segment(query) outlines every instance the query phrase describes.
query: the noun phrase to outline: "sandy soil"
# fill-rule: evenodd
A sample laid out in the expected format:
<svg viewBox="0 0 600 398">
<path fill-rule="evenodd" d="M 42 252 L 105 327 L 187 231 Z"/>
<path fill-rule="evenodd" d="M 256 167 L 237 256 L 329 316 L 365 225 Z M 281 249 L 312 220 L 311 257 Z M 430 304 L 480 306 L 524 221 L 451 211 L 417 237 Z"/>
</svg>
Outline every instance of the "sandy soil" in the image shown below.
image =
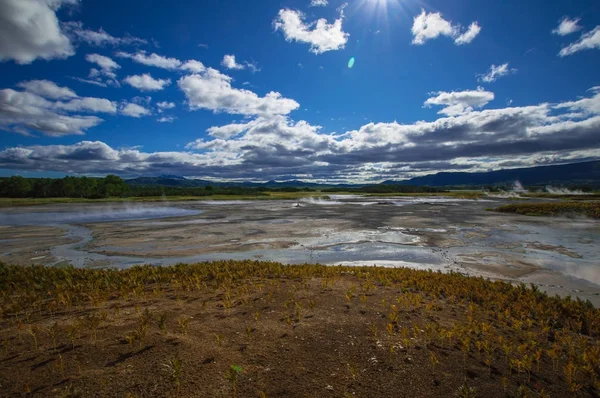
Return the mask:
<svg viewBox="0 0 600 398">
<path fill-rule="evenodd" d="M 458 342 L 426 332 L 431 325 L 450 330 L 456 325 L 466 325 L 469 305 L 409 292 L 396 286 L 376 286 L 364 292 L 357 277 L 346 276 L 328 283 L 318 278 L 305 281 L 283 278 L 248 282 L 237 289 L 230 306 L 222 289 L 205 288 L 191 292 L 150 285 L 148 292 L 158 289 L 158 294 L 147 298 L 113 299 L 100 305 L 53 313 L 37 312 L 28 321 L 1 320 L 0 336 L 4 342 L 0 356 L 0 396 L 72 397 L 242 397 L 453 397 L 464 384 L 473 389 L 479 397 L 515 397 L 520 386 L 534 397 L 544 390 L 545 396 L 565 397 L 570 395 L 560 367 L 553 369 L 552 361 L 546 356 L 532 368 L 531 375 L 511 370 L 499 346 L 491 355 L 476 351 L 474 342 L 466 353 Z M 475 323 L 496 324 L 496 318 L 478 310 L 475 314 Z M 512 330 L 493 330 L 516 346 L 520 343 Z M 594 396 L 597 391 L 586 380 L 580 396 Z M 416 296 L 422 298 L 419 305 L 405 304 L 401 299 Z M 398 321 L 389 322 L 390 308 L 398 308 Z M 547 338 L 540 337 L 540 347 L 547 349 L 552 345 Z M 230 378 L 232 365 L 239 370 L 234 384 Z M 536 327 L 534 336 L 544 335 Z"/>
</svg>

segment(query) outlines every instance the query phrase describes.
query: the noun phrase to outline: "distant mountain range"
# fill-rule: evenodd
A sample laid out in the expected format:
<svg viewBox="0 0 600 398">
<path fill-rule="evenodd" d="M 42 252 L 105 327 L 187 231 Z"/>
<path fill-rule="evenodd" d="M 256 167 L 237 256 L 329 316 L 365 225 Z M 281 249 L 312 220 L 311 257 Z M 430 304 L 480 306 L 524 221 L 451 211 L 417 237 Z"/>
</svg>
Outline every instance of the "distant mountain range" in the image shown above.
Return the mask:
<svg viewBox="0 0 600 398">
<path fill-rule="evenodd" d="M 405 180 L 388 180 L 381 184 L 387 184 L 442 187 L 476 186 L 497 185 L 512 185 L 516 180 L 526 186 L 537 186 L 552 185 L 559 186 L 582 185 L 586 184 L 595 187 L 600 187 L 600 160 L 570 164 L 499 170 L 495 171 L 474 173 L 466 172 L 441 172 Z M 320 184 L 296 180 L 280 181 L 270 181 L 265 183 L 245 182 L 222 182 L 197 179 L 188 179 L 180 176 L 162 175 L 158 177 L 142 177 L 126 180 L 127 184 L 134 186 L 200 187 L 210 185 L 218 187 L 229 186 L 278 188 L 287 187 L 323 189 L 324 188 L 358 188 L 368 184 Z"/>
<path fill-rule="evenodd" d="M 528 168 L 509 169 L 486 172 L 471 173 L 467 172 L 442 172 L 401 181 L 386 181 L 387 184 L 400 184 L 434 186 L 472 186 L 499 185 L 503 184 L 510 185 L 517 181 L 526 186 L 565 185 L 577 185 L 588 184 L 594 186 L 600 186 L 600 161 L 587 162 L 547 166 L 540 166 Z"/>
</svg>

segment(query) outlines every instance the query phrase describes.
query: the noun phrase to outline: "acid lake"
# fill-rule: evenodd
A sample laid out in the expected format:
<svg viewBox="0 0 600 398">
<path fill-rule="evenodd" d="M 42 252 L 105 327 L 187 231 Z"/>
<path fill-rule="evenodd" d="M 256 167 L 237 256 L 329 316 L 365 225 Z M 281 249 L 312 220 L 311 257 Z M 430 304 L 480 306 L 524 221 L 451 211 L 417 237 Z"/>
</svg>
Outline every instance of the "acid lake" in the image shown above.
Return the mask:
<svg viewBox="0 0 600 398">
<path fill-rule="evenodd" d="M 70 204 L 1 209 L 0 214 L 0 261 L 14 264 L 73 265 L 79 267 L 112 267 L 125 268 L 140 264 L 167 265 L 178 263 L 228 259 L 247 259 L 273 261 L 291 264 L 310 263 L 357 265 L 402 266 L 420 269 L 451 271 L 537 285 L 548 293 L 581 297 L 600 306 L 600 223 L 594 220 L 522 216 L 490 212 L 485 209 L 508 203 L 508 199 L 496 198 L 473 200 L 438 197 L 393 197 L 377 198 L 352 195 L 331 195 L 329 200 L 311 198 L 298 201 L 201 201 L 152 204 Z"/>
</svg>

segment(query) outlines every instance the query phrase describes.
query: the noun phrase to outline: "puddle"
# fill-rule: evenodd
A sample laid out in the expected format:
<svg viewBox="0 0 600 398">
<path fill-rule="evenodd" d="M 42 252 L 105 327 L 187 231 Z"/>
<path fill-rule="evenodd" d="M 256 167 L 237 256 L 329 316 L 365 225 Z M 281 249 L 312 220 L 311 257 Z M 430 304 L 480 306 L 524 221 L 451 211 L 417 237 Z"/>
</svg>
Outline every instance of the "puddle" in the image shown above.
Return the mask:
<svg viewBox="0 0 600 398">
<path fill-rule="evenodd" d="M 77 224 L 84 223 L 98 223 L 105 222 L 137 220 L 159 218 L 176 217 L 197 215 L 202 213 L 202 211 L 185 209 L 173 207 L 139 206 L 133 207 L 129 206 L 121 207 L 94 208 L 84 211 L 39 212 L 28 212 L 8 213 L 0 212 L 0 225 L 10 225 L 14 226 L 25 225 Z"/>
</svg>

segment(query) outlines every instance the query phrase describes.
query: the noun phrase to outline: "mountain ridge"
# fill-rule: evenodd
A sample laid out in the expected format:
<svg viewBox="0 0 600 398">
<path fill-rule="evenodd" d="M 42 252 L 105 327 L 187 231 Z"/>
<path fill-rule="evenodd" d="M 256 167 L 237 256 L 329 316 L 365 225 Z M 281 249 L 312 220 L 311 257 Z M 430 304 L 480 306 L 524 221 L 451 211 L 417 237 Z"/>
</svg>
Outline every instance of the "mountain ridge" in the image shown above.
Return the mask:
<svg viewBox="0 0 600 398">
<path fill-rule="evenodd" d="M 600 188 L 600 161 L 588 161 L 566 164 L 537 166 L 525 168 L 505 169 L 483 172 L 440 172 L 404 180 L 387 180 L 382 182 L 383 185 L 409 185 L 439 187 L 464 186 L 512 185 L 517 181 L 526 186 L 557 185 L 589 185 Z M 127 184 L 135 186 L 154 186 L 152 185 L 179 187 L 198 187 L 210 185 L 218 187 L 233 186 L 259 188 L 257 187 L 274 188 L 292 187 L 299 188 L 355 188 L 379 184 L 328 184 L 308 182 L 298 180 L 278 181 L 272 180 L 264 183 L 252 182 L 226 182 L 197 179 L 189 179 L 181 176 L 167 175 L 162 175 L 158 177 L 139 177 L 126 180 Z"/>
</svg>

